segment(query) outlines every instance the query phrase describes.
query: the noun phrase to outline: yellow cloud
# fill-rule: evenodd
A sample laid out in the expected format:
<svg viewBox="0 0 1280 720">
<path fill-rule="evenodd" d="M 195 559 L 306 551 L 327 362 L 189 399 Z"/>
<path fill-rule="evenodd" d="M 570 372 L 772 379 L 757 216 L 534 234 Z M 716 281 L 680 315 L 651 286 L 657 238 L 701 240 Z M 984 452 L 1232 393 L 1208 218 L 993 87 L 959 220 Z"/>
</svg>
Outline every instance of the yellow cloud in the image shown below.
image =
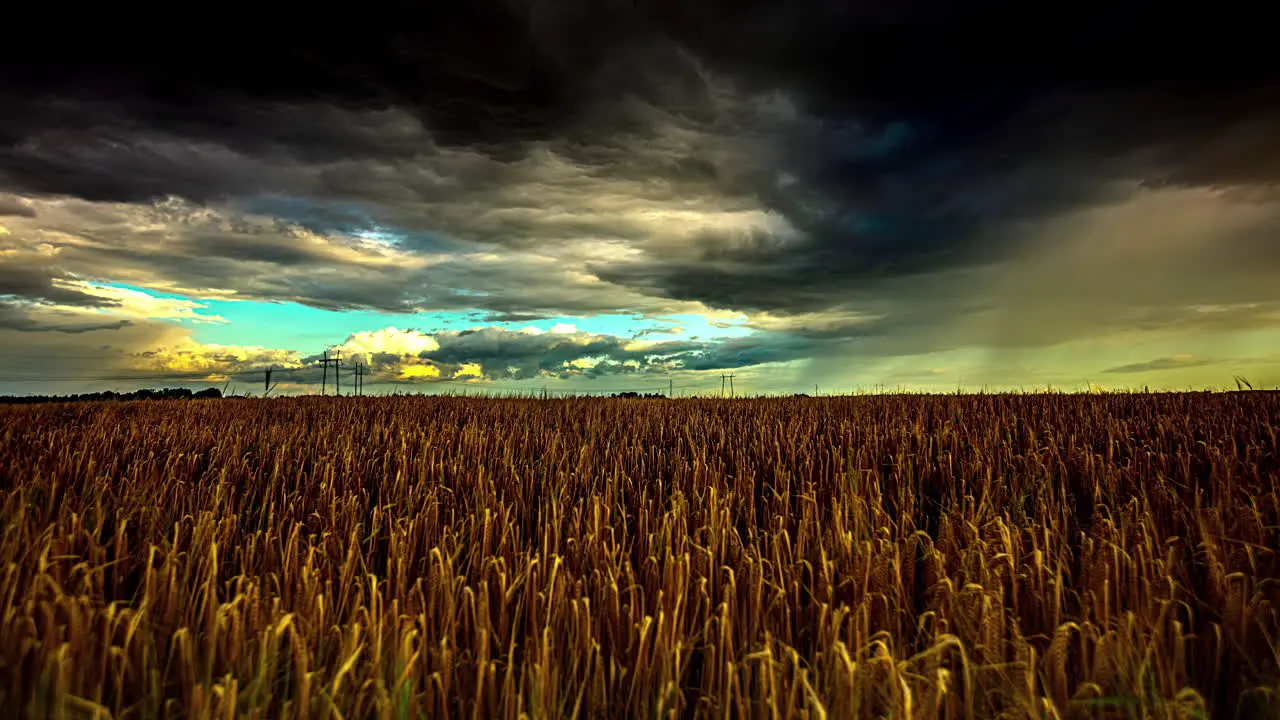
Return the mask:
<svg viewBox="0 0 1280 720">
<path fill-rule="evenodd" d="M 211 376 L 219 376 L 264 368 L 273 365 L 280 368 L 296 368 L 302 366 L 296 351 L 252 346 L 202 344 L 188 338 L 182 338 L 176 342 L 156 347 L 139 356 L 134 369 L 181 373 L 207 373 Z"/>
<path fill-rule="evenodd" d="M 199 302 L 183 299 L 155 297 L 146 293 L 131 289 L 104 285 L 78 280 L 67 280 L 56 278 L 50 282 L 56 287 L 75 291 L 111 302 L 111 307 L 99 310 L 88 310 L 80 308 L 66 308 L 70 312 L 86 312 L 107 313 L 135 319 L 163 319 L 176 320 L 180 319 L 206 323 L 227 323 L 225 319 L 215 314 L 205 314 L 201 312 L 208 306 Z"/>
<path fill-rule="evenodd" d="M 656 341 L 642 340 L 633 340 L 623 345 L 622 349 L 626 352 L 640 352 L 660 344 Z"/>
<path fill-rule="evenodd" d="M 424 352 L 429 352 L 439 349 L 439 344 L 432 336 L 415 330 L 403 330 L 392 326 L 381 329 L 354 333 L 341 345 L 333 349 L 347 355 L 387 354 L 399 357 L 415 357 Z"/>
<path fill-rule="evenodd" d="M 465 377 L 482 377 L 482 367 L 477 363 L 462 363 L 454 374 L 454 378 Z"/>
<path fill-rule="evenodd" d="M 440 375 L 440 371 L 435 365 L 410 365 L 400 368 L 400 379 L 411 379 L 438 378 Z"/>
</svg>

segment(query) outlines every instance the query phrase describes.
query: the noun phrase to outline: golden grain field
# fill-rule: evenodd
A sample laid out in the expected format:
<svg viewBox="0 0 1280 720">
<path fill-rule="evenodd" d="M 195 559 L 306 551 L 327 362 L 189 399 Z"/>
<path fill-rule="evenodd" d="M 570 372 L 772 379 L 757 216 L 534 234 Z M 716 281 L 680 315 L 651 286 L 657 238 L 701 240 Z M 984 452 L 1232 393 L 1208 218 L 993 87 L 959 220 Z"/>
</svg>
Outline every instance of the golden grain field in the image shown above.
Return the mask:
<svg viewBox="0 0 1280 720">
<path fill-rule="evenodd" d="M 867 718 L 1277 717 L 1280 707 L 1280 393 L 1255 394 L 899 396 L 722 400 L 380 398 L 178 401 L 0 407 L 0 714 L 35 718 L 464 718 L 550 717 Z"/>
</svg>

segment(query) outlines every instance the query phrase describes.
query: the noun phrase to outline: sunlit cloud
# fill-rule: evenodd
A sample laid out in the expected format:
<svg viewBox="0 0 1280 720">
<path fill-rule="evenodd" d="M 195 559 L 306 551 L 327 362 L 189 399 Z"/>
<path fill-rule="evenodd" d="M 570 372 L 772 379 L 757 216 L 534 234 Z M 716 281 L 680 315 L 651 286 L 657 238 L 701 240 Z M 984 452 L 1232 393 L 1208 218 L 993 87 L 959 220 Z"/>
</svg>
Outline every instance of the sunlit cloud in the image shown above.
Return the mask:
<svg viewBox="0 0 1280 720">
<path fill-rule="evenodd" d="M 334 346 L 333 350 L 351 356 L 387 356 L 397 358 L 416 358 L 420 355 L 439 349 L 439 344 L 432 336 L 417 330 L 408 329 L 402 330 L 393 326 L 380 329 L 355 333 L 340 345 Z"/>
<path fill-rule="evenodd" d="M 415 364 L 403 366 L 399 369 L 399 375 L 400 379 L 408 380 L 423 379 L 432 379 L 440 377 L 440 370 L 436 366 L 428 364 Z"/>
<path fill-rule="evenodd" d="M 89 297 L 102 299 L 101 307 L 93 312 L 139 319 L 168 320 L 184 320 L 200 323 L 226 323 L 225 319 L 215 314 L 208 314 L 200 312 L 208 307 L 201 302 L 178 298 L 158 297 L 136 290 L 73 280 L 54 279 L 51 284 L 55 287 L 81 293 Z"/>
<path fill-rule="evenodd" d="M 207 373 L 211 379 L 219 379 L 240 374 L 245 376 L 272 367 L 288 369 L 302 367 L 303 363 L 296 351 L 268 348 L 202 344 L 188 339 L 171 344 L 167 344 L 132 354 L 132 369 L 168 373 Z"/>
</svg>

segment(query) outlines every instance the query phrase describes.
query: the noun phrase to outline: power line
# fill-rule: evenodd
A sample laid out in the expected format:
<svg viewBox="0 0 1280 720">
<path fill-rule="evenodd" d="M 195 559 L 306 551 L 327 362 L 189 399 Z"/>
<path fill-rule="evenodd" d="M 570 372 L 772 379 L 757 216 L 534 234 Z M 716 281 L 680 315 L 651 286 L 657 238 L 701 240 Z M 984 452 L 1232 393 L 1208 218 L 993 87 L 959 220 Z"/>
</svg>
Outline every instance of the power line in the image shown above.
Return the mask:
<svg viewBox="0 0 1280 720">
<path fill-rule="evenodd" d="M 365 366 L 358 361 L 355 365 L 355 381 L 356 389 L 355 391 L 357 395 L 363 396 L 363 379 L 367 374 Z"/>
<path fill-rule="evenodd" d="M 281 368 L 273 366 L 265 369 L 233 372 L 149 373 L 101 375 L 54 375 L 5 377 L 0 382 L 85 382 L 140 381 L 204 382 L 215 383 L 231 378 L 261 377 L 269 383 L 272 376 L 287 375 L 293 380 L 299 380 L 296 375 L 302 372 L 322 371 L 321 385 L 327 386 L 327 366 L 315 366 L 299 368 Z M 537 389 L 515 385 L 498 385 L 461 378 L 442 378 L 419 383 L 424 386 L 440 384 L 463 384 L 497 390 L 522 390 Z M 642 387 L 615 387 L 574 389 L 547 389 L 547 393 L 653 391 L 658 390 L 660 386 Z M 374 372 L 361 365 L 351 371 L 351 377 L 358 378 L 359 388 L 363 389 L 364 377 L 372 376 L 387 379 L 400 379 L 384 372 Z M 315 379 L 301 381 L 307 384 L 315 384 Z M 337 364 L 337 358 L 330 358 L 330 364 Z M 335 381 L 340 382 L 336 371 Z"/>
<path fill-rule="evenodd" d="M 734 393 L 733 388 L 733 380 L 735 376 L 732 374 L 721 374 L 721 396 L 724 397 L 725 383 L 726 379 L 729 384 L 729 396 L 733 397 Z"/>
<path fill-rule="evenodd" d="M 279 367 L 273 365 L 265 368 L 234 371 L 144 372 L 93 375 L 82 374 L 48 375 L 27 375 L 3 378 L 0 383 L 103 382 L 148 382 L 201 383 L 214 384 L 232 379 L 262 378 L 264 385 L 264 396 L 278 386 L 282 380 L 294 384 L 314 384 L 317 379 L 298 376 L 321 370 L 322 393 L 327 385 L 329 364 L 335 365 L 335 382 L 340 383 L 339 358 L 329 358 L 325 357 L 313 365 L 298 367 Z M 676 390 L 701 388 L 709 391 L 704 382 L 677 384 L 669 377 L 665 388 L 657 384 L 570 388 L 542 388 L 543 395 L 597 395 L 615 393 L 660 393 L 664 388 L 671 397 Z M 489 393 L 523 393 L 538 392 L 537 386 L 484 382 L 471 377 L 431 379 L 414 385 L 423 388 L 439 385 L 462 385 Z M 390 370 L 374 370 L 357 362 L 351 373 L 355 380 L 357 391 L 362 395 L 366 377 L 387 381 L 405 381 L 403 377 Z"/>
<path fill-rule="evenodd" d="M 267 367 L 241 370 L 143 371 L 117 371 L 97 375 L 71 372 L 60 374 L 22 374 L 4 378 L 0 382 L 23 383 L 68 382 L 130 382 L 219 383 L 234 379 L 262 378 L 265 396 L 282 381 L 294 384 L 313 384 L 316 378 L 299 376 L 320 370 L 321 393 L 325 394 L 328 381 L 329 365 L 334 365 L 335 390 L 340 393 L 342 367 L 340 355 L 330 357 L 327 349 L 321 358 L 308 365 L 297 367 Z M 530 392 L 528 385 L 486 382 L 474 377 L 430 378 L 414 385 L 424 388 L 442 384 L 463 385 L 487 392 Z M 654 384 L 553 389 L 544 385 L 543 395 L 595 395 L 613 393 L 660 393 L 663 389 L 658 384 Z M 402 382 L 409 380 L 394 370 L 375 370 L 357 361 L 352 372 L 356 392 L 362 395 L 366 378 L 373 377 L 375 381 Z M 696 387 L 690 384 L 677 384 L 668 376 L 665 389 L 668 396 L 674 396 L 675 390 Z M 19 352 L 8 357 L 20 357 Z"/>
<path fill-rule="evenodd" d="M 320 370 L 325 372 L 321 382 L 327 385 L 327 368 L 321 365 L 292 368 L 273 366 L 266 368 L 231 372 L 221 371 L 111 374 L 99 375 L 29 375 L 14 377 L 4 377 L 0 382 L 112 381 L 147 380 L 163 380 L 201 382 L 219 382 L 229 378 L 268 378 L 286 375 L 295 380 L 297 374 Z M 548 393 L 615 392 L 641 391 L 656 392 L 664 389 L 661 384 L 641 385 L 548 389 Z M 458 384 L 496 389 L 539 389 L 530 386 L 487 383 L 470 378 L 441 378 L 424 381 L 421 385 Z M 375 371 L 358 363 L 350 372 L 351 377 L 372 377 L 390 380 L 403 380 L 399 376 L 387 371 Z M 670 379 L 664 388 L 669 392 L 679 389 L 694 387 L 699 384 L 676 384 Z M 338 358 L 330 358 L 330 364 L 336 364 Z M 315 383 L 313 379 L 305 382 L 309 384 Z"/>
<path fill-rule="evenodd" d="M 471 378 L 458 378 L 436 378 L 415 384 L 422 387 L 445 384 L 460 384 L 482 390 L 493 392 L 503 391 L 554 394 L 573 394 L 586 395 L 607 393 L 642 392 L 659 393 L 663 388 L 659 385 L 632 386 L 620 387 L 612 386 L 604 387 L 564 388 L 558 389 L 535 385 L 522 385 L 500 384 L 480 382 Z M 366 375 L 393 381 L 404 381 L 405 379 L 388 370 L 365 370 Z M 666 389 L 670 394 L 679 389 L 698 387 L 698 383 L 676 385 L 669 378 Z"/>
<path fill-rule="evenodd" d="M 328 367 L 330 363 L 327 350 L 325 350 L 322 362 L 322 366 L 323 370 L 322 379 L 321 395 L 325 394 L 327 383 L 327 379 Z"/>
</svg>

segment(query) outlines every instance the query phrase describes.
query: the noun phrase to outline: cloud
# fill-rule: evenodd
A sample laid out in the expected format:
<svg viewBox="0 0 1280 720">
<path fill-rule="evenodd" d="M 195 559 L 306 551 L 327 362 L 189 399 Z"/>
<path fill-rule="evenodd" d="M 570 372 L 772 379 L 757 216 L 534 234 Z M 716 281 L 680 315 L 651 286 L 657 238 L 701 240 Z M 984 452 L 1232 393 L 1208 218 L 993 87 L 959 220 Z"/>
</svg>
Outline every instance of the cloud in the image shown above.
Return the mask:
<svg viewBox="0 0 1280 720">
<path fill-rule="evenodd" d="M 64 193 L 100 201 L 148 202 L 173 196 L 226 205 L 213 215 L 168 202 L 163 220 L 183 228 L 164 270 L 210 283 L 249 264 L 291 268 L 299 277 L 311 268 L 360 265 L 357 257 L 334 252 L 334 238 L 386 237 L 388 261 L 435 257 L 436 271 L 417 274 L 429 284 L 475 290 L 484 310 L 516 315 L 677 304 L 787 315 L 831 311 L 880 281 L 1000 264 L 1028 251 L 1027 226 L 1100 205 L 1125 201 L 1140 184 L 1171 186 L 1275 179 L 1262 158 L 1252 168 L 1234 147 L 1263 144 L 1245 90 L 1223 102 L 1237 114 L 1192 113 L 1183 96 L 1166 92 L 1069 94 L 1059 89 L 990 97 L 983 103 L 960 98 L 905 102 L 885 115 L 830 110 L 815 89 L 745 82 L 742 67 L 708 50 L 709 60 L 668 41 L 644 52 L 629 44 L 586 74 L 582 89 L 590 98 L 579 124 L 561 123 L 498 144 L 442 130 L 431 110 L 407 102 L 375 111 L 318 102 L 228 102 L 182 123 L 157 123 L 154 106 L 84 99 L 58 101 L 63 121 L 49 126 L 23 122 L 8 159 L 9 184 L 32 193 Z M 376 290 L 420 285 L 416 275 L 379 283 L 369 278 L 374 266 L 363 262 L 366 278 L 347 278 L 330 293 L 301 276 L 292 285 L 319 307 L 419 307 L 415 297 L 374 297 Z M 468 260 L 494 251 L 513 261 L 553 259 L 538 295 L 572 281 L 578 292 L 541 302 L 527 293 L 478 288 L 502 273 Z M 657 62 L 634 81 L 617 80 L 643 61 Z M 1177 125 L 1161 119 L 1179 113 L 1191 119 Z M 288 291 L 262 289 L 261 296 L 287 297 Z M 447 302 L 438 291 L 429 301 L 442 308 Z M 293 237 L 304 229 L 321 242 Z"/>
<path fill-rule="evenodd" d="M 7 256 L 0 254 L 0 296 L 63 305 L 97 307 L 114 305 L 116 301 L 110 297 L 84 292 L 71 281 L 66 280 L 67 274 L 54 267 L 47 259 L 29 254 L 15 253 Z"/>
<path fill-rule="evenodd" d="M 531 322 L 546 319 L 545 315 L 533 313 L 509 312 L 498 312 L 484 315 L 479 319 L 483 322 L 490 323 L 508 323 Z"/>
<path fill-rule="evenodd" d="M 310 387 L 290 382 L 311 380 L 297 352 L 285 349 L 201 343 L 192 337 L 192 330 L 158 320 L 114 320 L 109 317 L 93 319 L 41 305 L 8 305 L 0 306 L 0 356 L 7 370 L 0 382 L 0 394 L 67 393 L 112 389 L 125 390 L 141 387 L 224 385 L 235 384 L 242 389 L 262 387 L 263 369 L 272 365 L 281 369 L 275 378 L 286 393 Z"/>
<path fill-rule="evenodd" d="M 1202 359 L 1186 354 L 1182 354 L 1154 359 L 1146 362 L 1134 363 L 1108 368 L 1102 372 L 1112 374 L 1121 374 L 1168 370 L 1182 369 L 1203 366 L 1211 364 L 1209 360 Z"/>
<path fill-rule="evenodd" d="M 493 326 L 431 333 L 387 327 L 379 330 L 356 333 L 330 351 L 369 366 L 380 379 L 425 380 L 461 378 L 469 381 L 490 380 L 519 381 L 538 378 L 587 379 L 613 375 L 644 373 L 677 373 L 707 365 L 700 357 L 709 350 L 708 344 L 682 341 L 640 342 L 613 335 L 583 332 L 571 325 L 561 323 L 546 331 L 532 326 L 514 330 Z"/>
<path fill-rule="evenodd" d="M 21 198 L 10 194 L 0 193 L 0 216 L 13 216 L 31 218 L 35 217 L 35 211 L 30 205 Z"/>
<path fill-rule="evenodd" d="M 767 312 L 752 313 L 746 316 L 746 326 L 754 329 L 771 332 L 787 333 L 805 337 L 848 337 L 858 334 L 859 329 L 871 326 L 878 321 L 884 320 L 886 316 L 850 309 L 837 307 L 824 311 L 779 314 Z"/>
<path fill-rule="evenodd" d="M 633 335 L 633 340 L 637 340 L 654 335 L 681 335 L 686 333 L 685 329 L 679 326 L 671 325 L 669 326 L 662 326 L 642 329 Z"/>
<path fill-rule="evenodd" d="M 186 320 L 198 323 L 227 323 L 221 316 L 200 312 L 208 306 L 199 302 L 179 298 L 157 297 L 134 289 L 102 285 L 76 280 L 53 280 L 54 287 L 94 299 L 95 306 L 109 308 L 109 313 L 139 319 L 176 320 Z"/>
<path fill-rule="evenodd" d="M 809 339 L 786 335 L 763 336 L 765 337 L 735 338 L 711 343 L 706 352 L 684 362 L 684 367 L 690 370 L 705 371 L 751 367 L 764 364 L 785 363 L 809 359 L 829 351 L 822 343 Z"/>
<path fill-rule="evenodd" d="M 130 320 L 118 320 L 107 322 L 87 322 L 80 318 L 62 316 L 61 318 L 47 314 L 43 320 L 36 317 L 21 304 L 9 302 L 0 302 L 0 329 L 14 330 L 22 332 L 52 332 L 68 334 L 78 334 L 95 332 L 103 330 L 117 330 L 129 327 L 133 324 Z"/>
<path fill-rule="evenodd" d="M 735 287 L 748 311 L 725 311 L 717 315 L 755 333 L 741 340 L 705 339 L 669 348 L 680 357 L 648 361 L 629 340 L 585 341 L 588 347 L 511 344 L 470 357 L 458 348 L 475 340 L 444 338 L 440 358 L 418 357 L 452 372 L 465 363 L 476 363 L 486 378 L 581 377 L 675 368 L 691 372 L 803 361 L 815 363 L 819 375 L 867 365 L 875 358 L 918 355 L 959 347 L 1032 348 L 1131 331 L 1233 332 L 1280 325 L 1280 302 L 1269 279 L 1275 256 L 1267 232 L 1280 217 L 1264 193 L 1139 188 L 1125 200 L 1029 226 L 1020 251 L 988 266 L 949 268 L 908 277 L 884 276 L 853 284 L 825 285 L 821 277 L 809 284 L 813 310 L 753 310 L 749 307 L 776 290 L 766 272 Z M 567 246 L 575 252 L 554 257 L 536 247 L 503 252 L 421 253 L 341 235 L 327 235 L 224 209 L 194 206 L 176 199 L 150 207 L 38 199 L 40 226 L 16 224 L 0 269 L 24 269 L 26 294 L 34 298 L 65 292 L 59 306 L 82 305 L 122 317 L 219 322 L 197 300 L 165 299 L 73 277 L 97 272 L 135 285 L 195 296 L 299 302 L 330 309 L 369 307 L 404 312 L 428 308 L 489 309 L 488 316 L 507 319 L 628 309 L 658 315 L 678 308 L 712 316 L 705 306 L 641 294 L 592 275 L 588 266 L 601 250 L 588 244 Z M 219 234 L 292 248 L 290 252 L 240 258 L 218 249 L 212 257 L 194 258 L 202 239 Z M 350 351 L 376 354 L 380 341 Z M 531 356 L 547 355 L 547 365 Z"/>
<path fill-rule="evenodd" d="M 546 376 L 565 378 L 573 376 L 596 376 L 657 370 L 661 372 L 680 367 L 686 356 L 704 350 L 702 345 L 684 342 L 662 342 L 634 346 L 629 339 L 610 335 L 581 332 L 570 326 L 559 326 L 547 332 L 513 331 L 495 327 L 439 333 L 435 335 L 440 348 L 420 355 L 423 359 L 448 366 L 470 364 L 477 366 L 485 376 L 495 378 L 524 379 Z"/>
<path fill-rule="evenodd" d="M 264 11 L 249 28 L 216 17 L 178 38 L 135 30 L 75 38 L 79 52 L 96 59 L 88 75 L 52 65 L 0 81 L 0 216 L 0 296 L 128 320 L 216 321 L 197 305 L 207 297 L 400 314 L 459 309 L 490 323 L 600 314 L 734 313 L 751 338 L 693 341 L 677 354 L 686 370 L 812 361 L 820 370 L 967 348 L 990 350 L 993 366 L 1016 366 L 1010 355 L 1080 342 L 1176 332 L 1229 335 L 1276 327 L 1280 160 L 1280 104 L 1269 82 L 1277 66 L 1260 28 L 1214 16 L 1108 9 L 1103 23 L 1091 5 L 1059 8 L 1051 22 L 1020 8 L 959 13 L 934 3 L 859 6 L 815 0 L 786 3 L 503 3 L 483 1 L 447 9 L 403 8 L 344 17 L 297 38 L 290 14 Z M 641 372 L 678 361 L 645 359 L 635 343 L 575 332 L 514 336 L 482 330 L 472 335 L 430 334 L 438 349 L 417 351 L 417 361 L 448 374 L 465 365 L 488 377 Z M 406 357 L 396 333 L 351 339 L 353 353 Z M 189 298 L 155 303 L 109 289 L 124 284 Z M 120 47 L 149 47 L 155 56 L 121 54 Z"/>
<path fill-rule="evenodd" d="M 381 329 L 354 333 L 333 350 L 353 356 L 359 356 L 383 358 L 387 360 L 398 360 L 408 358 L 416 358 L 421 354 L 439 349 L 439 343 L 431 335 L 412 329 L 403 330 L 392 326 Z"/>
<path fill-rule="evenodd" d="M 260 371 L 268 367 L 274 367 L 286 372 L 305 367 L 297 351 L 275 348 L 199 343 L 187 335 L 166 335 L 160 341 L 144 350 L 132 352 L 129 356 L 131 369 L 167 373 L 205 374 L 215 379 L 239 376 L 245 382 L 251 376 L 261 379 Z"/>
<path fill-rule="evenodd" d="M 15 220 L 5 241 L 13 253 L 0 257 L 0 284 L 7 273 L 14 292 L 34 296 L 54 292 L 53 279 L 76 277 L 86 282 L 121 283 L 189 296 L 296 302 L 326 309 L 372 309 L 404 313 L 427 309 L 482 309 L 499 316 L 542 316 L 604 312 L 622 306 L 651 312 L 691 309 L 688 304 L 666 302 L 602 282 L 584 268 L 594 251 L 588 244 L 495 253 L 480 251 L 428 253 L 351 235 L 317 233 L 276 219 L 171 199 L 152 205 L 94 203 L 69 199 L 35 199 L 39 220 Z"/>
</svg>

